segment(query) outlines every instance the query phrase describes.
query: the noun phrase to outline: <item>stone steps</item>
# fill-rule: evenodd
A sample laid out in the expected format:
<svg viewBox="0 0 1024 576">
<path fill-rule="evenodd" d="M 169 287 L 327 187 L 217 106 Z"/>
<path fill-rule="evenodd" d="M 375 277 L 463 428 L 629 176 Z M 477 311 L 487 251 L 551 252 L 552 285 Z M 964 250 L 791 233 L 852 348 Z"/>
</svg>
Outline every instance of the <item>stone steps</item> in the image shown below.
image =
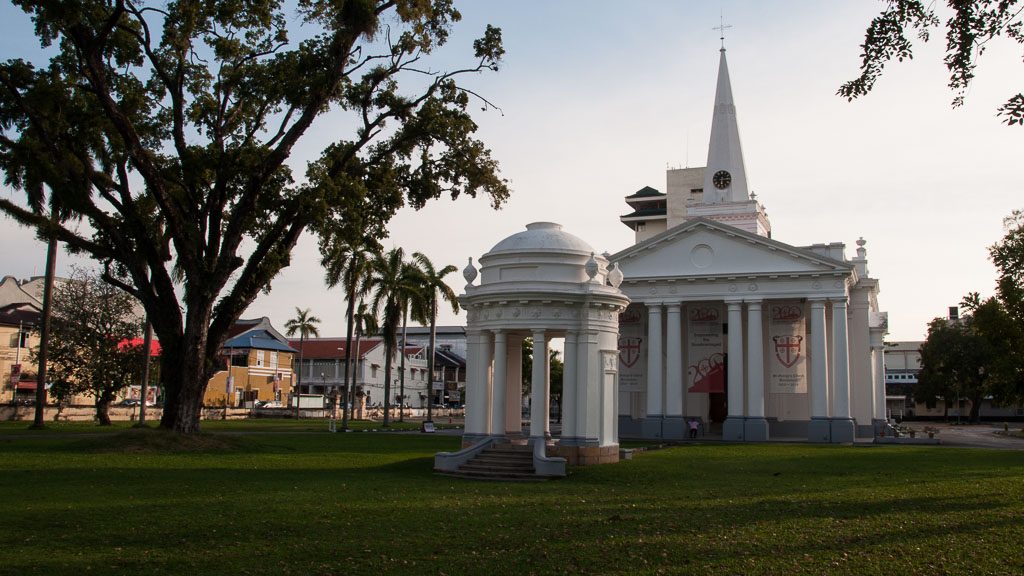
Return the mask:
<svg viewBox="0 0 1024 576">
<path fill-rule="evenodd" d="M 497 444 L 489 447 L 472 459 L 459 467 L 456 471 L 446 472 L 438 472 L 438 474 L 454 477 L 481 480 L 508 481 L 544 481 L 548 478 L 536 475 L 533 463 L 532 447 L 526 445 L 512 444 Z"/>
</svg>

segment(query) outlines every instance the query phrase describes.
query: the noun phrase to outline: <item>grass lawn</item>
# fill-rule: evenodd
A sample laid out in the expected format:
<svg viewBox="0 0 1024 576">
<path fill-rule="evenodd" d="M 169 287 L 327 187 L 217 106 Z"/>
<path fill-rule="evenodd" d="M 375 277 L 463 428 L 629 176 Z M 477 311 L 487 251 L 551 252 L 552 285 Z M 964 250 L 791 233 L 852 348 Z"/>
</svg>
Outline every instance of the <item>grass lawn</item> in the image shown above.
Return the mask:
<svg viewBox="0 0 1024 576">
<path fill-rule="evenodd" d="M 885 574 L 1024 574 L 1024 452 L 922 447 L 843 447 L 800 445 L 695 445 L 645 452 L 617 465 L 573 469 L 567 479 L 542 483 L 512 484 L 453 480 L 431 474 L 433 452 L 457 448 L 458 437 L 386 433 L 328 434 L 323 423 L 251 422 L 208 423 L 206 434 L 183 450 L 177 438 L 155 431 L 118 431 L 97 435 L 65 434 L 9 435 L 6 424 L 0 432 L 0 574 L 402 574 Z"/>
</svg>

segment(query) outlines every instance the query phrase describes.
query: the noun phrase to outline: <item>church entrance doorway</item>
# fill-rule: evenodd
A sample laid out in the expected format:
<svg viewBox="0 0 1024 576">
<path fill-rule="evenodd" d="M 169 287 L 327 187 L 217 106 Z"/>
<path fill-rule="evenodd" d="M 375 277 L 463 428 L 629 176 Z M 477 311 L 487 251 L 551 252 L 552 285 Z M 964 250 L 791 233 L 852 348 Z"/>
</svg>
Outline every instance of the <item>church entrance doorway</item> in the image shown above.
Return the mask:
<svg viewBox="0 0 1024 576">
<path fill-rule="evenodd" d="M 724 422 L 728 414 L 727 399 L 727 395 L 724 393 L 709 393 L 709 421 L 713 423 L 720 423 Z"/>
</svg>

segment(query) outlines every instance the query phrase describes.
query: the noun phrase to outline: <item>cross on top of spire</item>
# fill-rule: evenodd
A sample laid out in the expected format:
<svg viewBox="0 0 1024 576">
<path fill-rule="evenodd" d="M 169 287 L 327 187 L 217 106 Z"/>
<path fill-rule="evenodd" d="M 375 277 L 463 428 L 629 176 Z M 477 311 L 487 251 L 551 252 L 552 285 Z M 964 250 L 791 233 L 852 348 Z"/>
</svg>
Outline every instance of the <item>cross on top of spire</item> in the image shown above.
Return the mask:
<svg viewBox="0 0 1024 576">
<path fill-rule="evenodd" d="M 732 28 L 732 26 L 724 24 L 724 15 L 720 14 L 720 26 L 711 28 L 714 30 L 718 30 L 720 33 L 720 39 L 722 43 L 721 48 L 724 51 L 724 41 L 725 37 L 724 34 L 726 29 Z"/>
</svg>

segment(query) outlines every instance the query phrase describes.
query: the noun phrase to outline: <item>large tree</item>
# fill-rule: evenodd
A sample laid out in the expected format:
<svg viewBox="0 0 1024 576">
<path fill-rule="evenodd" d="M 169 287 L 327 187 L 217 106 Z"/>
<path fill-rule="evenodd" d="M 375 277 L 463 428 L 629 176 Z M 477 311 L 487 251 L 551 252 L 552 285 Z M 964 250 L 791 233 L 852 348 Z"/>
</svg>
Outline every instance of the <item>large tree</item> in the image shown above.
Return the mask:
<svg viewBox="0 0 1024 576">
<path fill-rule="evenodd" d="M 901 61 L 913 57 L 913 36 L 927 42 L 933 29 L 945 27 L 946 45 L 945 63 L 950 75 L 949 88 L 954 92 L 953 107 L 961 106 L 973 78 L 978 61 L 990 41 L 1002 36 L 1024 45 L 1024 29 L 1022 25 L 1022 3 L 1018 0 L 946 0 L 951 13 L 944 25 L 936 14 L 933 3 L 922 0 L 888 0 L 886 9 L 874 18 L 867 29 L 861 55 L 861 75 L 839 87 L 838 94 L 851 100 L 867 94 L 881 75 L 886 64 L 893 60 Z M 1024 125 L 1024 92 L 1012 96 L 997 110 L 1008 125 Z"/>
<path fill-rule="evenodd" d="M 330 3 L 301 0 L 291 9 L 279 0 L 220 0 L 149 3 L 123 0 L 84 0 L 77 2 L 15 2 L 30 15 L 49 60 L 47 65 L 12 59 L 0 64 L 0 165 L 9 184 L 26 192 L 26 202 L 0 199 L 0 211 L 106 264 L 105 280 L 142 301 L 162 346 L 161 382 L 167 394 L 161 426 L 187 433 L 197 432 L 203 394 L 229 327 L 289 262 L 290 254 L 302 232 L 326 218 L 348 225 L 351 211 L 370 216 L 356 221 L 372 237 L 383 237 L 387 220 L 406 202 L 417 208 L 440 195 L 487 194 L 498 207 L 509 192 L 488 149 L 472 136 L 477 128 L 467 111 L 473 94 L 455 83 L 460 76 L 496 69 L 503 52 L 499 30 L 489 26 L 473 46 L 475 61 L 462 68 L 440 72 L 426 57 L 448 40 L 451 26 L 461 18 L 450 0 L 352 0 Z M 295 179 L 288 159 L 318 118 L 333 110 L 346 114 L 332 117 L 331 131 L 343 132 Z M 66 227 L 32 206 L 45 206 L 53 197 L 89 225 Z"/>
<path fill-rule="evenodd" d="M 1001 241 L 990 247 L 990 255 L 999 272 L 997 287 L 1000 299 L 1021 330 L 1024 330 L 1024 211 L 1016 210 L 1004 220 L 1006 233 Z"/>
<path fill-rule="evenodd" d="M 61 283 L 55 290 L 49 356 L 49 380 L 53 382 L 52 394 L 61 402 L 75 395 L 88 395 L 94 399 L 97 420 L 102 425 L 111 425 L 108 410 L 118 393 L 137 380 L 141 372 L 143 362 L 138 345 L 133 343 L 141 331 L 141 321 L 136 312 L 134 299 L 123 291 L 101 280 L 99 273 L 91 273 L 80 269 L 73 272 L 69 280 Z"/>
</svg>

